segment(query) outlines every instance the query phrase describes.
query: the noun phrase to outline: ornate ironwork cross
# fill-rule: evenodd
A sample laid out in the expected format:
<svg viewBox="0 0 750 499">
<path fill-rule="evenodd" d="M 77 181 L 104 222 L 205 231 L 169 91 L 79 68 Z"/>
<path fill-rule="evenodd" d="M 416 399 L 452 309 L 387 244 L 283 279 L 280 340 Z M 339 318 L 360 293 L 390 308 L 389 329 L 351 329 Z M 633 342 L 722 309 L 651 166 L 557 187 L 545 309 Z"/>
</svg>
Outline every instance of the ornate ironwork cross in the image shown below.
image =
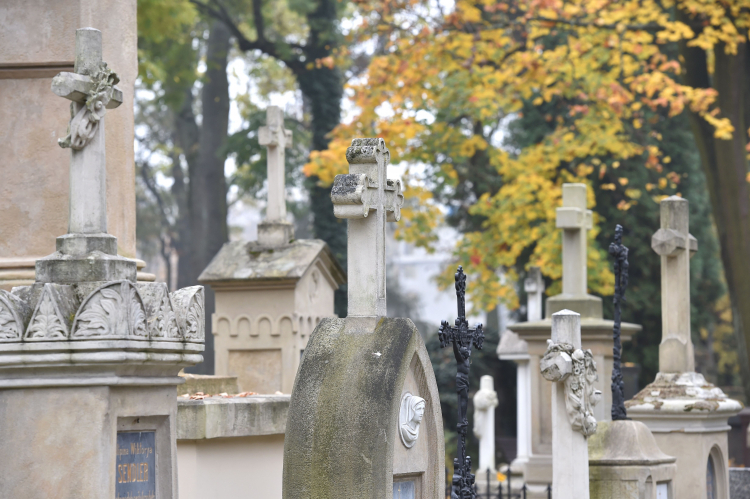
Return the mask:
<svg viewBox="0 0 750 499">
<path fill-rule="evenodd" d="M 613 350 L 613 368 L 611 381 L 612 399 L 611 416 L 613 421 L 628 419 L 624 401 L 624 383 L 621 368 L 621 304 L 626 301 L 625 294 L 628 283 L 628 248 L 622 244 L 623 227 L 618 224 L 615 229 L 615 241 L 609 245 L 609 252 L 614 258 L 615 290 L 613 301 L 614 305 Z"/>
<path fill-rule="evenodd" d="M 451 326 L 447 321 L 442 321 L 438 334 L 441 347 L 452 345 L 457 364 L 456 385 L 458 404 L 458 422 L 457 429 L 459 437 L 458 448 L 458 457 L 454 459 L 454 472 L 451 495 L 452 499 L 473 499 L 477 496 L 474 491 L 474 476 L 471 472 L 471 458 L 466 455 L 466 436 L 468 425 L 467 414 L 469 383 L 470 359 L 472 348 L 482 349 L 484 334 L 482 325 L 478 324 L 475 328 L 470 328 L 466 319 L 465 306 L 466 277 L 460 265 L 455 275 L 455 286 L 457 298 L 458 317 L 455 321 L 455 325 Z"/>
</svg>

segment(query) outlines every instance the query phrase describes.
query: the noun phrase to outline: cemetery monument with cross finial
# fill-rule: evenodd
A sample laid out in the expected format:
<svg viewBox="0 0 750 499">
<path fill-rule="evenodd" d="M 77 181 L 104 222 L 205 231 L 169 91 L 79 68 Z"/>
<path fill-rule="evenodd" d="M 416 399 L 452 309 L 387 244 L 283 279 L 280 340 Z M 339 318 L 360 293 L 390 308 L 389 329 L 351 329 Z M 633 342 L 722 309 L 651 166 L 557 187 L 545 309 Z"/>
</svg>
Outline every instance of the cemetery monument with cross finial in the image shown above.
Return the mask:
<svg viewBox="0 0 750 499">
<path fill-rule="evenodd" d="M 386 318 L 385 223 L 398 221 L 403 200 L 400 182 L 386 178 L 390 154 L 382 138 L 353 139 L 347 153 L 350 173 L 336 176 L 331 193 L 335 216 L 348 220 L 348 317 L 339 319 L 324 319 L 315 329 L 305 350 L 292 393 L 285 439 L 283 497 L 287 499 L 349 499 L 355 497 L 372 497 L 402 499 L 436 498 L 444 496 L 444 442 L 438 390 L 429 357 L 420 333 L 409 318 Z"/>
<path fill-rule="evenodd" d="M 612 401 L 609 387 L 613 362 L 612 321 L 603 319 L 601 298 L 587 294 L 587 233 L 592 224 L 592 213 L 587 208 L 587 188 L 585 184 L 562 184 L 562 206 L 557 209 L 556 226 L 562 230 L 562 293 L 546 299 L 544 319 L 513 324 L 507 326 L 527 344 L 529 368 L 529 385 L 527 391 L 530 399 L 526 422 L 531 436 L 531 446 L 527 462 L 522 464 L 524 477 L 529 489 L 529 499 L 545 498 L 548 484 L 552 482 L 552 457 L 553 453 L 551 391 L 552 385 L 543 381 L 538 366 L 546 350 L 546 340 L 550 337 L 553 313 L 566 309 L 580 314 L 581 341 L 584 348 L 590 350 L 600 371 L 595 387 L 602 393 L 602 401 L 593 408 L 596 420 L 603 421 L 610 419 Z M 641 329 L 637 324 L 621 323 L 621 338 L 623 342 L 629 341 L 633 334 Z"/>
<path fill-rule="evenodd" d="M 55 237 L 69 231 L 69 169 L 70 152 L 59 147 L 56 138 L 64 137 L 71 115 L 67 112 L 70 102 L 49 91 L 52 79 L 61 72 L 75 72 L 76 49 L 74 41 L 76 29 L 88 26 L 107 26 L 100 52 L 112 68 L 116 68 L 122 91 L 113 98 L 123 103 L 106 117 L 107 209 L 107 232 L 117 237 L 118 254 L 136 259 L 136 197 L 134 155 L 134 119 L 133 92 L 138 74 L 136 0 L 117 1 L 63 0 L 51 2 L 29 2 L 25 0 L 3 0 L 0 4 L 0 41 L 0 115 L 0 137 L 3 141 L 3 160 L 0 172 L 0 288 L 9 291 L 15 286 L 31 285 L 36 281 L 35 264 L 38 259 L 53 252 L 55 248 Z M 145 262 L 138 260 L 138 281 L 154 281 L 155 275 L 141 272 Z"/>
<path fill-rule="evenodd" d="M 662 451 L 677 457 L 677 470 L 675 478 L 675 497 L 682 499 L 728 499 L 728 419 L 743 409 L 740 403 L 727 397 L 721 389 L 706 381 L 702 374 L 696 373 L 691 333 L 690 302 L 690 254 L 698 250 L 698 242 L 689 232 L 689 207 L 687 199 L 672 195 L 660 202 L 660 228 L 652 237 L 651 246 L 661 259 L 662 340 L 659 349 L 659 372 L 654 381 L 626 403 L 628 416 L 647 425 Z"/>
<path fill-rule="evenodd" d="M 596 433 L 588 439 L 590 494 L 592 498 L 631 497 L 635 499 L 672 499 L 676 497 L 674 492 L 675 458 L 664 454 L 659 448 L 650 430 L 641 422 L 628 419 L 624 403 L 622 376 L 620 370 L 621 345 L 619 339 L 622 306 L 625 302 L 625 292 L 628 285 L 628 248 L 622 244 L 623 228 L 618 224 L 615 229 L 615 241 L 610 244 L 609 252 L 614 258 L 615 290 L 614 299 L 614 362 L 611 387 L 612 395 L 612 420 L 599 422 Z"/>
<path fill-rule="evenodd" d="M 116 107 L 123 94 L 114 86 L 118 79 L 101 60 L 101 32 L 91 28 L 77 29 L 75 73 L 61 73 L 53 79 L 52 92 L 73 102 L 69 134 L 59 145 L 71 148 L 69 233 L 57 239 L 57 252 L 36 262 L 36 281 L 33 285 L 16 287 L 10 292 L 0 289 L 0 401 L 7 424 L 0 425 L 0 459 L 3 463 L 3 483 L 0 497 L 123 497 L 140 493 L 172 498 L 176 491 L 175 431 L 177 406 L 174 387 L 184 381 L 177 375 L 182 368 L 200 363 L 204 340 L 203 287 L 195 286 L 170 293 L 165 283 L 136 282 L 136 261 L 117 256 L 117 240 L 106 232 L 106 175 L 104 129 L 107 109 Z"/>
<path fill-rule="evenodd" d="M 285 149 L 292 146 L 292 132 L 284 127 L 284 116 L 280 107 L 270 106 L 266 111 L 267 124 L 258 130 L 259 143 L 267 148 L 268 197 L 265 218 L 258 226 L 258 241 L 231 241 L 225 244 L 198 278 L 200 283 L 210 286 L 216 294 L 215 311 L 212 318 L 212 330 L 214 339 L 215 375 L 237 377 L 239 390 L 271 394 L 278 392 L 291 393 L 301 355 L 315 326 L 324 318 L 334 316 L 334 293 L 345 280 L 344 272 L 323 240 L 295 240 L 293 226 L 287 219 L 285 188 Z"/>
</svg>

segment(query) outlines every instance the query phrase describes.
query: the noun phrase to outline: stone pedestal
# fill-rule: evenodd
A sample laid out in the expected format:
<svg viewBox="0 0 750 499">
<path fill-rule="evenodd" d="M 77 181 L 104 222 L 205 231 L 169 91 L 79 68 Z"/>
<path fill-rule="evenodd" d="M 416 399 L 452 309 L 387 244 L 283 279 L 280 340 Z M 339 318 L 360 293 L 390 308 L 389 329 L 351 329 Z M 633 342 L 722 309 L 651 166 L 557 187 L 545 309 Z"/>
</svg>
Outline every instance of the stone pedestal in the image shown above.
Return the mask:
<svg viewBox="0 0 750 499">
<path fill-rule="evenodd" d="M 116 252 L 132 259 L 136 254 L 135 229 L 135 197 L 133 89 L 138 70 L 137 53 L 136 0 L 59 0 L 53 1 L 3 0 L 0 4 L 0 96 L 0 135 L 3 139 L 3 160 L 0 167 L 0 289 L 10 290 L 14 286 L 33 284 L 35 280 L 34 268 L 36 260 L 55 251 L 54 235 L 65 233 L 68 229 L 69 163 L 70 152 L 57 146 L 57 138 L 63 138 L 70 115 L 70 103 L 49 92 L 52 79 L 60 71 L 72 71 L 75 57 L 75 28 L 91 26 L 104 28 L 103 57 L 118 74 L 125 101 L 116 112 L 108 113 L 106 130 L 107 200 L 107 218 L 109 230 L 120 241 Z M 153 276 L 141 275 L 146 280 L 153 280 Z"/>
<path fill-rule="evenodd" d="M 644 424 L 637 421 L 620 420 L 602 422 L 598 424 L 597 432 L 589 438 L 589 482 L 591 499 L 673 499 L 681 496 L 675 495 L 675 488 L 676 458 L 663 453 L 658 446 L 651 432 Z"/>
<path fill-rule="evenodd" d="M 655 381 L 647 386 L 631 400 L 626 402 L 628 416 L 647 425 L 653 434 L 658 445 L 664 452 L 677 458 L 677 467 L 674 497 L 681 499 L 704 499 L 709 496 L 718 499 L 729 499 L 728 480 L 728 452 L 727 435 L 730 428 L 726 420 L 743 409 L 739 402 L 727 398 L 719 388 L 705 381 L 702 375 L 693 372 L 678 374 L 658 373 Z M 707 495 L 710 488 L 714 495 Z"/>
<path fill-rule="evenodd" d="M 0 426 L 0 461 L 4 463 L 0 487 L 0 498 L 55 497 L 66 499 L 85 497 L 115 497 L 116 487 L 128 478 L 122 459 L 137 463 L 140 479 L 155 485 L 159 497 L 176 497 L 175 433 L 176 429 L 175 387 L 184 381 L 177 374 L 182 368 L 202 362 L 203 344 L 203 293 L 201 287 L 189 288 L 169 294 L 164 283 L 132 283 L 128 281 L 89 282 L 70 285 L 42 283 L 0 292 L 0 405 L 5 423 Z M 151 450 L 134 456 L 128 444 L 121 443 L 127 432 L 148 432 Z"/>
<path fill-rule="evenodd" d="M 265 246 L 255 242 L 230 242 L 225 244 L 199 278 L 200 283 L 212 286 L 216 297 L 216 310 L 212 318 L 216 375 L 237 377 L 240 391 L 252 391 L 260 393 L 291 392 L 301 357 L 313 330 L 322 319 L 334 315 L 334 292 L 345 280 L 343 271 L 324 242 L 319 240 L 298 240 L 290 243 L 273 246 Z"/>
</svg>

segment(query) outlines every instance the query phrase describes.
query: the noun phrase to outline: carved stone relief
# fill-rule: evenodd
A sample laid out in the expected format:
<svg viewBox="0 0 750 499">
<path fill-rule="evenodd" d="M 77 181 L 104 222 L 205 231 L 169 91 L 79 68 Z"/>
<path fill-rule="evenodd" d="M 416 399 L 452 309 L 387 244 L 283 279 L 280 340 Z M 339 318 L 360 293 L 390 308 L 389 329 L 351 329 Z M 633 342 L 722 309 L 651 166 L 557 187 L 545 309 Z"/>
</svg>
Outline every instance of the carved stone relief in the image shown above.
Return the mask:
<svg viewBox="0 0 750 499">
<path fill-rule="evenodd" d="M 407 392 L 402 395 L 399 416 L 399 432 L 401 440 L 405 447 L 412 448 L 415 444 L 419 436 L 419 429 L 423 418 L 425 407 L 425 399 Z"/>
<path fill-rule="evenodd" d="M 172 295 L 172 299 L 178 318 L 178 323 L 182 331 L 186 341 L 204 342 L 205 338 L 204 292 L 202 286 L 192 286 L 175 291 Z"/>
<path fill-rule="evenodd" d="M 0 290 L 0 341 L 20 341 L 24 330 L 25 322 L 28 318 L 28 307 L 22 300 L 10 293 L 4 290 Z"/>
<path fill-rule="evenodd" d="M 63 339 L 67 339 L 70 333 L 71 319 L 75 314 L 78 305 L 75 293 L 71 286 L 52 284 L 45 284 L 26 332 L 24 338 L 33 341 L 45 341 Z"/>
<path fill-rule="evenodd" d="M 146 315 L 142 300 L 138 291 L 129 281 L 114 281 L 106 284 L 95 291 L 86 298 L 80 308 L 74 322 L 72 338 L 134 337 L 144 339 L 148 339 L 148 329 L 146 323 Z"/>
<path fill-rule="evenodd" d="M 597 424 L 592 407 L 601 400 L 601 392 L 593 387 L 598 377 L 596 366 L 591 350 L 576 349 L 572 344 L 556 344 L 548 339 L 548 347 L 543 358 L 540 363 L 541 371 L 544 378 L 550 381 L 564 383 L 565 403 L 569 421 L 573 429 L 588 437 L 596 432 Z"/>
<path fill-rule="evenodd" d="M 181 333 L 177 323 L 177 319 L 168 289 L 166 283 L 138 283 L 138 288 L 144 303 L 146 310 L 148 327 L 151 338 L 156 338 L 166 340 L 178 341 L 182 339 Z"/>
</svg>

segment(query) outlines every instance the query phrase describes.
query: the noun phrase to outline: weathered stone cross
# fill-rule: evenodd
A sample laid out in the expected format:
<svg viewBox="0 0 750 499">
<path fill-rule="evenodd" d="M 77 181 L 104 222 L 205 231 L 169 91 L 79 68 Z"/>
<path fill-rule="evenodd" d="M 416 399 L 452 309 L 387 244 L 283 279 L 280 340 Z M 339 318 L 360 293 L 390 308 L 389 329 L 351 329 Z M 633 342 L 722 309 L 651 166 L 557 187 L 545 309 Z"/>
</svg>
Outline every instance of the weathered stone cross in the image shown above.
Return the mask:
<svg viewBox="0 0 750 499">
<path fill-rule="evenodd" d="M 266 113 L 267 117 L 266 121 L 267 125 L 259 128 L 259 145 L 267 147 L 267 167 L 268 189 L 268 199 L 266 213 L 266 220 L 270 222 L 286 221 L 287 213 L 285 195 L 285 148 L 292 146 L 292 132 L 284 128 L 284 117 L 283 112 L 278 106 L 268 106 Z"/>
<path fill-rule="evenodd" d="M 562 259 L 563 263 L 562 287 L 564 295 L 571 295 L 578 296 L 587 294 L 587 231 L 592 228 L 592 212 L 586 209 L 586 184 L 563 184 L 563 206 L 557 209 L 556 226 L 563 229 Z"/>
<path fill-rule="evenodd" d="M 661 295 L 662 317 L 662 341 L 659 348 L 659 371 L 667 373 L 693 372 L 695 370 L 693 348 L 691 340 L 690 309 L 690 255 L 697 251 L 698 242 L 689 232 L 689 207 L 688 200 L 675 196 L 661 200 L 660 207 L 661 228 L 652 236 L 652 249 L 661 256 Z"/>
<path fill-rule="evenodd" d="M 83 28 L 76 31 L 76 53 L 74 73 L 62 72 L 53 78 L 52 90 L 56 95 L 71 100 L 71 120 L 69 126 L 69 136 L 59 141 L 61 147 L 71 147 L 69 202 L 69 234 L 99 234 L 107 232 L 106 194 L 106 169 L 104 123 L 103 118 L 106 110 L 119 106 L 123 100 L 122 92 L 113 86 L 120 80 L 102 61 L 102 39 L 100 31 L 92 28 Z"/>
<path fill-rule="evenodd" d="M 346 153 L 350 173 L 336 176 L 331 194 L 335 217 L 348 219 L 348 317 L 365 317 L 386 316 L 385 225 L 386 221 L 395 222 L 399 220 L 403 198 L 400 181 L 387 179 L 387 168 L 390 158 L 390 154 L 383 140 L 378 138 L 362 138 L 353 140 Z"/>
</svg>

